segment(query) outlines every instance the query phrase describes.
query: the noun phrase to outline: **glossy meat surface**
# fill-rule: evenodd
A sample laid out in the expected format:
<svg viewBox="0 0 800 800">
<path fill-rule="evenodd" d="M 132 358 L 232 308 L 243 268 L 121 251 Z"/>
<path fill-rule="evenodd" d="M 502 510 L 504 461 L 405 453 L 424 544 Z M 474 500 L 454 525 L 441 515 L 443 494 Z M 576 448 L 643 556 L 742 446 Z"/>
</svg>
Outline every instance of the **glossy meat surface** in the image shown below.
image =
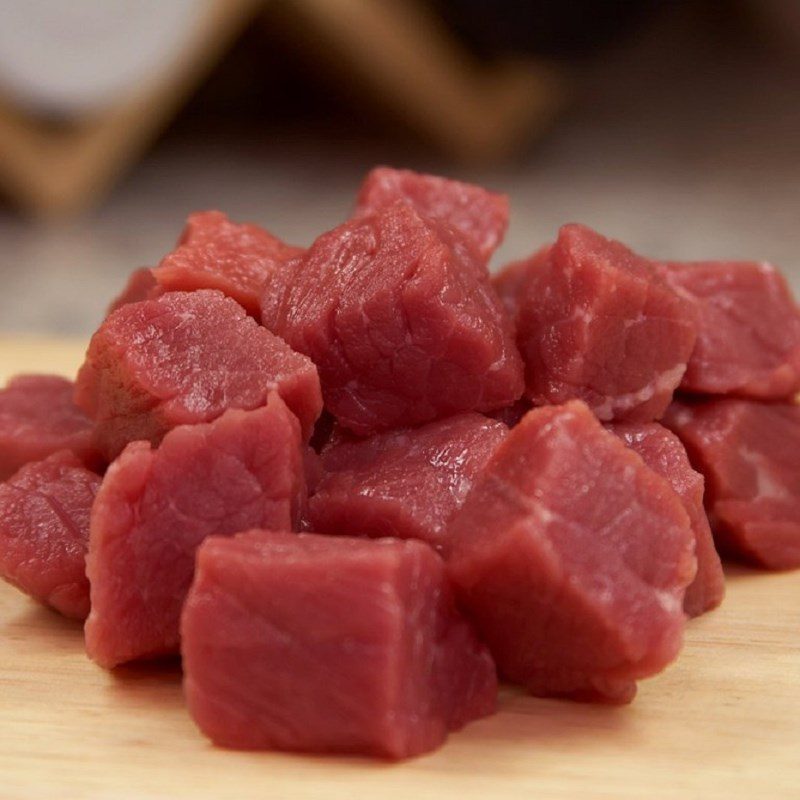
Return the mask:
<svg viewBox="0 0 800 800">
<path fill-rule="evenodd" d="M 667 480 L 681 499 L 688 514 L 695 537 L 695 552 L 697 560 L 697 575 L 687 589 L 684 601 L 684 609 L 688 615 L 694 617 L 718 606 L 722 601 L 725 591 L 724 575 L 719 555 L 716 550 L 703 502 L 704 496 L 704 477 L 691 467 L 685 448 L 677 436 L 658 423 L 617 423 L 610 426 L 611 430 L 640 455 L 647 465 Z"/>
<path fill-rule="evenodd" d="M 636 693 L 636 681 L 659 672 L 676 657 L 681 645 L 685 617 L 682 608 L 685 589 L 695 576 L 694 537 L 686 511 L 670 485 L 597 421 L 586 405 L 575 400 L 562 406 L 533 409 L 502 442 L 450 524 L 448 565 L 459 599 L 493 653 L 500 675 L 538 695 L 628 703 Z"/>
<path fill-rule="evenodd" d="M 657 273 L 653 265 L 618 242 L 609 240 L 582 225 L 563 226 L 545 264 L 528 278 L 519 301 L 517 341 L 526 364 L 526 391 L 535 404 L 558 404 L 574 398 L 584 400 L 601 420 L 652 421 L 663 414 L 684 374 L 696 337 L 694 304 L 674 292 Z"/>
<path fill-rule="evenodd" d="M 90 510 L 101 480 L 99 476 L 85 468 L 80 460 L 70 451 L 60 451 L 41 461 L 27 464 L 11 478 L 0 485 L 0 573 L 2 577 L 35 599 L 50 606 L 66 616 L 83 620 L 89 612 L 89 585 L 85 572 L 85 560 L 88 543 Z"/>
<path fill-rule="evenodd" d="M 162 293 L 153 274 L 153 270 L 148 267 L 141 267 L 131 272 L 123 289 L 119 295 L 113 299 L 106 313 L 106 317 L 123 306 L 131 303 L 140 302 L 147 299 L 152 299 Z"/>
<path fill-rule="evenodd" d="M 210 424 L 178 427 L 167 434 L 157 451 L 145 442 L 132 443 L 109 468 L 92 511 L 90 542 L 87 570 L 91 586 L 92 611 L 86 626 L 86 643 L 89 656 L 104 667 L 112 667 L 125 661 L 174 653 L 178 648 L 179 614 L 193 575 L 195 550 L 208 535 L 232 534 L 257 525 L 289 530 L 297 526 L 305 494 L 303 451 L 297 421 L 277 394 L 272 393 L 266 406 L 253 411 L 230 410 Z"/>
<path fill-rule="evenodd" d="M 672 403 L 664 421 L 682 440 L 695 468 L 705 476 L 707 509 L 718 547 L 724 553 L 758 566 L 775 569 L 800 567 L 800 411 L 798 405 L 730 399 Z"/>
<path fill-rule="evenodd" d="M 261 296 L 272 273 L 284 262 L 301 254 L 303 249 L 286 244 L 258 225 L 233 223 L 224 213 L 217 211 L 191 213 L 176 248 L 162 259 L 153 272 L 155 279 L 164 291 L 191 291 L 199 289 L 217 289 L 238 302 L 252 315 L 259 316 Z"/>
<path fill-rule="evenodd" d="M 509 321 L 487 277 L 475 268 L 474 256 L 461 237 L 400 202 L 376 214 L 352 220 L 319 237 L 291 269 L 292 278 L 278 296 L 271 292 L 265 295 L 263 322 L 299 352 L 307 354 L 318 367 L 326 407 L 343 426 L 362 436 L 393 428 L 413 426 L 464 411 L 487 411 L 510 404 L 520 397 L 523 387 L 522 364 L 512 338 Z"/>
<path fill-rule="evenodd" d="M 497 689 L 495 669 L 488 652 L 456 609 L 441 559 L 419 541 L 375 540 L 252 531 L 227 539 L 209 538 L 199 551 L 197 574 L 182 617 L 185 690 L 191 714 L 203 732 L 217 744 L 236 748 L 351 753 L 398 759 L 434 749 L 444 741 L 448 732 L 495 710 Z"/>
<path fill-rule="evenodd" d="M 157 445 L 166 432 L 180 424 L 193 424 L 211 421 L 230 408 L 253 409 L 265 404 L 269 392 L 276 389 L 300 421 L 305 435 L 309 435 L 322 406 L 317 370 L 308 358 L 293 351 L 286 343 L 257 324 L 239 305 L 216 290 L 166 293 L 157 299 L 126 305 L 108 317 L 92 338 L 76 387 L 76 401 L 95 421 L 95 441 L 109 459 L 115 458 L 130 441 L 145 440 Z"/>
<path fill-rule="evenodd" d="M 102 459 L 92 443 L 93 422 L 73 401 L 74 387 L 71 381 L 56 375 L 20 375 L 11 379 L 4 389 L 0 390 L 0 480 L 5 480 L 26 463 L 41 460 L 60 450 L 71 450 L 90 468 L 100 468 Z"/>
<path fill-rule="evenodd" d="M 377 167 L 369 172 L 362 185 L 358 195 L 356 212 L 358 216 L 368 215 L 390 206 L 397 200 L 403 200 L 411 204 L 420 214 L 452 226 L 468 239 L 475 248 L 482 264 L 486 264 L 505 236 L 509 220 L 509 202 L 507 196 L 495 193 L 478 186 L 441 177 L 385 167 Z"/>
<path fill-rule="evenodd" d="M 692 392 L 770 399 L 786 398 L 800 390 L 800 311 L 783 276 L 771 264 L 754 262 L 699 262 L 695 263 L 671 263 L 664 266 L 666 279 L 694 302 L 697 308 L 698 338 L 681 383 L 681 389 Z"/>
<path fill-rule="evenodd" d="M 449 519 L 462 504 L 475 478 L 507 433 L 505 425 L 475 413 L 469 413 L 437 421 L 415 429 L 406 429 L 375 435 L 367 439 L 335 443 L 322 452 L 323 477 L 309 503 L 310 529 L 319 533 L 420 539 L 437 548 L 442 547 Z"/>
</svg>

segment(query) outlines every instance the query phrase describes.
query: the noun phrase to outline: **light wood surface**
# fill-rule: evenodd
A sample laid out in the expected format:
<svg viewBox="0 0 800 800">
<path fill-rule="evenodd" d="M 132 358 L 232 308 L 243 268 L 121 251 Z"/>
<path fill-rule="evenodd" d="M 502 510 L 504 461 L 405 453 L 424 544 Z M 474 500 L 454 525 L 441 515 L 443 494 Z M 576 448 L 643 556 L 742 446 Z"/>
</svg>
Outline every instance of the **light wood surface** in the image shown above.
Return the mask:
<svg viewBox="0 0 800 800">
<path fill-rule="evenodd" d="M 639 696 L 629 708 L 611 708 L 529 698 L 509 691 L 503 693 L 500 713 L 454 734 L 440 752 L 392 766 L 363 760 L 232 752 L 213 748 L 196 730 L 184 709 L 177 666 L 137 666 L 109 674 L 91 664 L 84 656 L 80 626 L 37 606 L 7 586 L 0 584 L 0 796 L 5 800 L 180 798 L 226 800 L 254 798 L 405 798 L 441 800 L 479 798 L 705 798 L 800 798 L 800 572 L 767 575 L 736 568 L 729 570 L 728 597 L 721 608 L 690 624 L 682 657 L 662 675 L 641 685 Z M 70 375 L 81 360 L 83 344 L 0 338 L 0 379 L 20 370 L 58 370 Z"/>
</svg>

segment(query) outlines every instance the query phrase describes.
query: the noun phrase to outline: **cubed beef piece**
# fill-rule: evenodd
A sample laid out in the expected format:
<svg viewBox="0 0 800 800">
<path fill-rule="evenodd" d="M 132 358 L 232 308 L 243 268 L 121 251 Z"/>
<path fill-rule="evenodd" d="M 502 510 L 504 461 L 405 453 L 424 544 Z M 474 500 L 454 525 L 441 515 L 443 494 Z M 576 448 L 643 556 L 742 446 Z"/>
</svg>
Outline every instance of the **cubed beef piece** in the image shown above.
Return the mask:
<svg viewBox="0 0 800 800">
<path fill-rule="evenodd" d="M 690 301 L 677 295 L 657 273 L 652 264 L 621 245 L 581 225 L 569 225 L 562 227 L 545 265 L 531 273 L 519 300 L 518 343 L 526 364 L 526 384 L 529 397 L 537 404 L 560 403 L 570 399 L 583 399 L 601 420 L 653 421 L 662 415 L 682 378 L 696 338 L 695 308 Z"/>
<path fill-rule="evenodd" d="M 613 434 L 605 430 L 583 402 L 573 401 L 562 406 L 534 409 L 510 432 L 478 478 L 463 507 L 455 515 L 448 530 L 449 568 L 459 599 L 493 653 L 500 675 L 527 688 L 532 694 L 628 703 L 637 691 L 635 681 L 658 672 L 677 656 L 681 644 L 685 618 L 682 608 L 685 589 L 695 576 L 694 537 L 686 511 L 671 486 Z"/>
<path fill-rule="evenodd" d="M 27 464 L 8 480 L 0 485 L 0 575 L 26 593 L 71 618 L 84 619 L 89 611 L 89 585 L 85 572 L 85 561 L 89 535 L 90 511 L 101 480 L 97 474 L 86 469 L 78 458 L 70 451 L 60 451 L 41 461 Z"/>
<path fill-rule="evenodd" d="M 125 286 L 120 294 L 111 302 L 106 313 L 106 317 L 124 305 L 158 297 L 161 292 L 151 268 L 142 267 L 133 271 L 129 276 Z"/>
<path fill-rule="evenodd" d="M 228 539 L 210 538 L 199 550 L 196 576 L 182 616 L 182 647 L 186 695 L 191 713 L 200 728 L 214 743 L 235 748 L 354 753 L 398 759 L 431 750 L 442 744 L 448 732 L 494 711 L 497 691 L 495 670 L 491 657 L 456 609 L 441 559 L 422 542 L 250 531 Z"/>
<path fill-rule="evenodd" d="M 177 427 L 168 433 L 157 451 L 145 442 L 132 443 L 109 468 L 92 511 L 88 563 L 92 609 L 85 629 L 88 655 L 104 667 L 112 667 L 125 661 L 174 653 L 178 649 L 179 614 L 193 575 L 195 550 L 203 539 L 212 534 L 232 534 L 257 525 L 289 530 L 297 525 L 305 493 L 303 454 L 298 422 L 275 392 L 264 407 L 253 411 L 230 410 L 210 424 Z"/>
<path fill-rule="evenodd" d="M 323 477 L 309 503 L 309 527 L 319 533 L 420 539 L 437 548 L 442 546 L 448 520 L 463 502 L 476 476 L 507 433 L 506 425 L 476 413 L 467 413 L 431 423 L 415 429 L 405 429 L 376 435 L 364 440 L 340 442 L 325 449 L 322 456 Z"/>
<path fill-rule="evenodd" d="M 681 383 L 681 389 L 696 393 L 727 394 L 764 399 L 785 398 L 800 390 L 800 312 L 782 275 L 770 264 L 751 262 L 666 263 L 664 273 L 668 282 L 694 302 L 697 308 L 698 338 Z"/>
<path fill-rule="evenodd" d="M 73 401 L 74 386 L 70 380 L 54 375 L 19 375 L 9 381 L 6 387 L 0 391 L 0 480 L 5 480 L 26 463 L 43 459 L 60 450 L 71 450 L 88 468 L 99 469 L 102 465 L 102 458 L 93 443 L 93 422 Z"/>
<path fill-rule="evenodd" d="M 235 224 L 220 211 L 206 211 L 190 215 L 177 247 L 163 258 L 153 273 L 158 284 L 166 291 L 191 291 L 199 289 L 218 289 L 236 301 L 255 317 L 260 314 L 261 295 L 273 271 L 283 263 L 302 253 L 302 249 L 287 244 L 255 224 Z"/>
<path fill-rule="evenodd" d="M 707 516 L 703 505 L 704 491 L 704 477 L 692 468 L 684 446 L 676 435 L 658 423 L 616 423 L 611 426 L 611 430 L 640 455 L 647 465 L 667 480 L 681 499 L 688 514 L 695 537 L 695 552 L 697 560 L 697 575 L 686 591 L 683 608 L 688 615 L 694 617 L 718 606 L 722 601 L 725 591 L 724 576 L 720 559 L 715 547 Z"/>
<path fill-rule="evenodd" d="M 369 172 L 360 189 L 357 202 L 356 215 L 363 216 L 387 208 L 399 200 L 407 201 L 422 215 L 450 225 L 460 232 L 474 247 L 481 264 L 485 265 L 504 238 L 509 223 L 509 202 L 507 196 L 495 193 L 478 186 L 440 177 L 386 167 L 378 167 Z"/>
<path fill-rule="evenodd" d="M 167 293 L 155 299 L 127 305 L 110 315 L 93 336 L 76 387 L 76 401 L 95 421 L 95 442 L 111 460 L 131 441 L 146 440 L 156 445 L 168 430 L 178 425 L 209 422 L 229 408 L 254 409 L 265 404 L 269 392 L 276 389 L 300 421 L 305 435 L 309 436 L 322 404 L 317 370 L 308 358 L 293 351 L 286 343 L 257 324 L 237 303 L 214 290 Z"/>
<path fill-rule="evenodd" d="M 545 245 L 528 258 L 509 263 L 492 276 L 491 281 L 496 292 L 503 302 L 509 315 L 515 326 L 521 300 L 525 295 L 525 291 L 528 280 L 535 276 L 539 270 L 547 268 L 551 247 Z"/>
<path fill-rule="evenodd" d="M 755 565 L 772 569 L 800 567 L 800 409 L 798 405 L 731 399 L 718 399 L 696 402 L 674 402 L 664 421 L 683 441 L 694 467 L 706 477 L 706 506 L 717 545 L 722 553 Z"/>
<path fill-rule="evenodd" d="M 461 238 L 434 221 L 422 217 L 408 205 L 399 202 L 375 214 L 350 221 L 318 238 L 293 268 L 283 292 L 264 294 L 264 323 L 297 350 L 309 356 L 319 368 L 326 408 L 346 427 L 361 436 L 398 427 L 413 426 L 464 411 L 487 411 L 513 403 L 523 391 L 522 366 L 502 304 L 486 278 L 474 268 L 474 257 Z"/>
</svg>

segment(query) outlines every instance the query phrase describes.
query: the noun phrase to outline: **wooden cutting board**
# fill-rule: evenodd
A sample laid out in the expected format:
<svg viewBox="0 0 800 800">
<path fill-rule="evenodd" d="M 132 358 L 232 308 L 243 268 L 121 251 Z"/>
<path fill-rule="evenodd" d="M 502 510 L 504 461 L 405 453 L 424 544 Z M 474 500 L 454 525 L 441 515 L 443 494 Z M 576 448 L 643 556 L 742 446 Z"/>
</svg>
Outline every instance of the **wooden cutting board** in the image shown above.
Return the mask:
<svg viewBox="0 0 800 800">
<path fill-rule="evenodd" d="M 720 609 L 690 623 L 681 659 L 663 674 L 642 684 L 638 697 L 630 707 L 614 708 L 529 698 L 508 690 L 502 694 L 499 713 L 452 736 L 440 751 L 396 766 L 359 759 L 234 752 L 214 748 L 198 733 L 184 708 L 177 666 L 135 666 L 108 673 L 89 663 L 83 652 L 81 627 L 33 604 L 10 587 L 0 584 L 0 796 L 5 800 L 172 798 L 245 800 L 249 798 L 399 798 L 457 800 L 497 798 L 717 798 L 800 798 L 800 573 L 766 574 L 735 568 L 728 571 L 728 597 Z M 82 357 L 81 344 L 0 338 L 0 379 L 20 370 L 73 372 Z"/>
</svg>

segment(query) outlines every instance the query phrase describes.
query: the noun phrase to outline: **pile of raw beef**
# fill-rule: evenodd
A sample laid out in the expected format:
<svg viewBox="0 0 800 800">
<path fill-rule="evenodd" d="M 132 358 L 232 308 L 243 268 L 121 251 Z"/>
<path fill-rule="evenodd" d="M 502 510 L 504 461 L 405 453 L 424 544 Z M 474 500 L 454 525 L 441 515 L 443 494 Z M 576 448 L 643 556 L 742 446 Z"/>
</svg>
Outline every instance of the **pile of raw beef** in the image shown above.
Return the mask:
<svg viewBox="0 0 800 800">
<path fill-rule="evenodd" d="M 75 383 L 53 376 L 18 376 L 0 394 L 0 563 L 4 578 L 67 616 L 84 619 L 87 654 L 102 667 L 181 652 L 189 708 L 199 727 L 216 743 L 232 747 L 347 752 L 401 758 L 436 748 L 453 729 L 495 710 L 498 676 L 537 695 L 616 703 L 632 701 L 638 680 L 659 672 L 679 654 L 686 619 L 718 606 L 725 590 L 718 552 L 769 570 L 800 567 L 800 409 L 792 399 L 800 387 L 800 314 L 781 275 L 770 264 L 751 262 L 664 263 L 645 258 L 581 225 L 565 225 L 552 243 L 490 277 L 487 264 L 508 226 L 508 200 L 476 186 L 380 167 L 366 176 L 352 217 L 305 248 L 289 246 L 258 226 L 235 224 L 219 211 L 193 214 L 174 249 L 153 269 L 137 270 L 92 339 Z"/>
</svg>

